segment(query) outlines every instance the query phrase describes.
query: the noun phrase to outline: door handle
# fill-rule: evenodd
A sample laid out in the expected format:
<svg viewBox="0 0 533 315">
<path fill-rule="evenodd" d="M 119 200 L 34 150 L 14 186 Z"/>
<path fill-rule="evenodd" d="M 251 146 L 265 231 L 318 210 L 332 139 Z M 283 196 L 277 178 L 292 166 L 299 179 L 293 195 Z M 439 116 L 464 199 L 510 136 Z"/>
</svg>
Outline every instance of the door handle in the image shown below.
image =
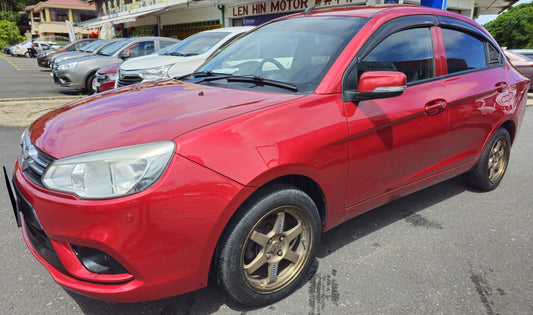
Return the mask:
<svg viewBox="0 0 533 315">
<path fill-rule="evenodd" d="M 501 93 L 505 91 L 506 90 L 508 86 L 506 82 L 498 82 L 497 84 L 496 82 L 495 89 L 497 93 Z"/>
<path fill-rule="evenodd" d="M 427 115 L 431 116 L 436 115 L 443 111 L 446 107 L 447 106 L 447 102 L 443 99 L 436 99 L 438 100 L 433 100 L 425 104 L 425 111 Z"/>
</svg>

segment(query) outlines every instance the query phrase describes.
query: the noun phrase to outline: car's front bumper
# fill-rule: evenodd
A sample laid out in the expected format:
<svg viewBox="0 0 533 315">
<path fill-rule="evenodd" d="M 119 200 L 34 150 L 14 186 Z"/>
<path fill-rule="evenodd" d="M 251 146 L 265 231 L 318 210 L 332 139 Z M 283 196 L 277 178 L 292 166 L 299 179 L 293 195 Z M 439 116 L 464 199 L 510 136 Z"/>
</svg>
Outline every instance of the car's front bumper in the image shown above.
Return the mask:
<svg viewBox="0 0 533 315">
<path fill-rule="evenodd" d="M 32 254 L 46 267 L 56 282 L 69 289 L 85 295 L 109 301 L 134 302 L 167 297 L 195 290 L 206 285 L 212 256 L 219 236 L 237 205 L 235 201 L 243 199 L 249 189 L 177 155 L 166 173 L 157 184 L 143 192 L 122 198 L 106 200 L 82 200 L 70 195 L 53 192 L 39 186 L 28 180 L 17 162 L 15 169 L 12 191 L 14 195 L 15 213 L 19 216 L 25 241 Z M 120 264 L 126 272 L 111 274 L 93 273 L 82 263 L 83 258 L 76 252 L 75 248 L 88 248 L 104 253 Z"/>
<path fill-rule="evenodd" d="M 84 83 L 85 78 L 84 73 L 86 72 L 78 71 L 67 70 L 65 71 L 56 69 L 51 72 L 51 76 L 53 77 L 55 84 L 65 87 L 78 88 L 85 88 L 85 81 Z"/>
</svg>

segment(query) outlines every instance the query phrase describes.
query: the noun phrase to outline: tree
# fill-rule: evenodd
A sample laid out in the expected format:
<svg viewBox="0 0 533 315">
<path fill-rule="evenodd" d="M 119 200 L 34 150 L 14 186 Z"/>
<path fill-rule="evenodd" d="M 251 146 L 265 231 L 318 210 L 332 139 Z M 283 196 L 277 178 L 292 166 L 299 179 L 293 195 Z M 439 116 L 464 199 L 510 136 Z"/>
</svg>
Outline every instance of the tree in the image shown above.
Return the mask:
<svg viewBox="0 0 533 315">
<path fill-rule="evenodd" d="M 511 7 L 500 15 L 494 20 L 483 25 L 485 27 L 502 47 L 506 47 L 510 49 L 529 48 L 533 48 L 533 2 L 530 2 Z"/>
<path fill-rule="evenodd" d="M 5 20 L 0 20 L 0 47 L 10 46 L 20 42 L 24 40 L 25 38 L 19 34 L 19 30 L 15 23 Z"/>
</svg>

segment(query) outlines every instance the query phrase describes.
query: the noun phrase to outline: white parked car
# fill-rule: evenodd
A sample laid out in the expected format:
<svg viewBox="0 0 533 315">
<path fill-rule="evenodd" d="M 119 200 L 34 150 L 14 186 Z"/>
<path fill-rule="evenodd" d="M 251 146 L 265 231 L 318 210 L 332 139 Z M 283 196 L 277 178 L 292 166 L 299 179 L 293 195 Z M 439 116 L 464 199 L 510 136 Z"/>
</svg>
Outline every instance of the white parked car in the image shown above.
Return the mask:
<svg viewBox="0 0 533 315">
<path fill-rule="evenodd" d="M 119 68 L 117 73 L 118 77 L 115 84 L 116 87 L 126 86 L 132 84 L 164 78 L 169 78 L 184 75 L 192 72 L 202 64 L 212 55 L 232 42 L 236 38 L 254 28 L 250 26 L 237 27 L 223 28 L 206 31 L 195 34 L 189 37 L 157 56 L 151 55 L 140 57 L 125 61 Z"/>
<path fill-rule="evenodd" d="M 49 41 L 42 41 L 37 40 L 33 41 L 33 46 L 37 54 L 45 50 L 56 49 L 60 48 L 60 47 L 57 43 Z M 12 46 L 10 53 L 14 56 L 22 56 L 31 57 L 28 53 L 28 43 L 32 41 L 28 40 L 27 40 L 23 42 Z"/>
</svg>

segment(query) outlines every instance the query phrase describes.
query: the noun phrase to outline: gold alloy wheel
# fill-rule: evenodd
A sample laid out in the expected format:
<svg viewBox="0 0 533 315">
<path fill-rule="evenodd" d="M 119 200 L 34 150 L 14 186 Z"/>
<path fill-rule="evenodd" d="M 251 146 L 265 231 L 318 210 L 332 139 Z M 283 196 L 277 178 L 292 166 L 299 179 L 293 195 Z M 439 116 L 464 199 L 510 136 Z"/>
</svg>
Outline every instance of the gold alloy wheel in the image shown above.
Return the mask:
<svg viewBox="0 0 533 315">
<path fill-rule="evenodd" d="M 495 182 L 501 179 L 505 171 L 509 158 L 509 145 L 504 137 L 499 137 L 494 143 L 491 149 L 488 161 L 488 177 L 491 182 Z"/>
<path fill-rule="evenodd" d="M 293 206 L 284 206 L 272 210 L 262 217 L 247 236 L 241 255 L 241 266 L 246 282 L 251 289 L 260 293 L 271 293 L 282 289 L 298 276 L 308 260 L 312 244 L 310 244 L 312 232 L 310 219 L 302 210 Z"/>
</svg>

